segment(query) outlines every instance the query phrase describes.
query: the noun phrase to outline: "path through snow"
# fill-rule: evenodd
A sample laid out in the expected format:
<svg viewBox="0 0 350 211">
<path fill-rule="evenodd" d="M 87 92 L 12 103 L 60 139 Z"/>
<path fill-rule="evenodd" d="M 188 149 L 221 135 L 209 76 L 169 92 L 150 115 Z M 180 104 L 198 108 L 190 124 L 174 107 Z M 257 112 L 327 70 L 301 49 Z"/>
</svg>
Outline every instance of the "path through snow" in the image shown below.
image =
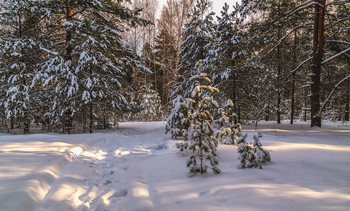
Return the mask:
<svg viewBox="0 0 350 211">
<path fill-rule="evenodd" d="M 218 151 L 221 175 L 208 174 L 190 177 L 185 166 L 187 155 L 178 153 L 170 136 L 164 134 L 165 122 L 155 122 L 151 123 L 121 123 L 119 129 L 103 133 L 76 135 L 39 134 L 35 135 L 0 135 L 0 210 L 102 210 L 264 210 L 347 210 L 350 206 L 350 128 L 334 128 L 310 129 L 307 125 L 299 124 L 291 126 L 286 124 L 278 125 L 270 123 L 260 123 L 259 130 L 264 135 L 261 140 L 266 149 L 270 151 L 273 162 L 262 169 L 238 169 L 237 151 L 236 146 L 220 145 Z M 250 140 L 255 132 L 251 126 L 244 126 Z"/>
</svg>

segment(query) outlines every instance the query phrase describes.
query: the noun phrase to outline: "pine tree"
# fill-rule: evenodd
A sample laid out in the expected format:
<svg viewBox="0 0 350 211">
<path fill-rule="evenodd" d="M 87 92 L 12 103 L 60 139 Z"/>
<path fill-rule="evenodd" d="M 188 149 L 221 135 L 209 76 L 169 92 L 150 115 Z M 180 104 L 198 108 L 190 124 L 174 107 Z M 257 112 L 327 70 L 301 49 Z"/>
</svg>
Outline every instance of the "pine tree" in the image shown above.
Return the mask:
<svg viewBox="0 0 350 211">
<path fill-rule="evenodd" d="M 177 145 L 181 152 L 182 151 L 189 146 L 187 142 L 188 138 L 188 130 L 190 126 L 189 108 L 190 101 L 188 99 L 184 99 L 183 97 L 179 95 L 173 101 L 173 107 L 171 111 L 171 113 L 167 119 L 166 132 L 166 133 L 170 132 L 173 138 L 183 137 L 185 142 Z"/>
<path fill-rule="evenodd" d="M 191 18 L 189 22 L 185 24 L 185 28 L 182 33 L 184 40 L 181 44 L 181 49 L 180 53 L 181 59 L 180 64 L 178 69 L 178 73 L 182 76 L 182 82 L 170 96 L 175 96 L 180 94 L 186 97 L 190 96 L 191 92 L 194 88 L 189 80 L 186 80 L 192 75 L 196 74 L 199 66 L 199 60 L 203 60 L 203 73 L 209 73 L 211 69 L 207 64 L 206 58 L 212 42 L 215 35 L 214 30 L 213 16 L 215 14 L 212 12 L 206 15 L 209 8 L 211 4 L 209 0 L 198 0 L 196 4 L 191 13 Z"/>
<path fill-rule="evenodd" d="M 143 85 L 138 93 L 137 102 L 139 102 L 140 107 L 140 111 L 139 116 L 140 116 L 142 121 L 148 121 L 161 120 L 163 115 L 161 104 L 161 101 L 158 93 L 147 85 Z"/>
<path fill-rule="evenodd" d="M 193 154 L 189 157 L 187 161 L 187 165 L 190 169 L 190 174 L 202 173 L 200 174 L 206 173 L 208 168 L 211 168 L 216 175 L 222 171 L 217 167 L 218 163 L 216 149 L 218 142 L 214 137 L 213 128 L 211 124 L 213 120 L 213 117 L 211 111 L 214 108 L 218 108 L 218 105 L 216 101 L 214 101 L 212 94 L 220 92 L 219 90 L 209 85 L 204 85 L 210 83 L 210 80 L 205 73 L 201 73 L 202 65 L 200 60 L 199 71 L 197 75 L 192 76 L 190 80 L 195 82 L 196 86 L 191 93 L 189 108 L 189 112 L 191 123 L 189 130 L 189 134 L 190 140 L 189 139 L 188 149 L 192 150 Z M 209 166 L 207 165 L 207 161 L 209 162 Z"/>
<path fill-rule="evenodd" d="M 256 136 L 253 137 L 254 141 L 251 143 L 246 142 L 247 134 L 244 134 L 238 141 L 239 146 L 237 150 L 238 150 L 240 163 L 238 167 L 238 168 L 242 169 L 247 168 L 259 168 L 261 169 L 263 164 L 267 162 L 271 161 L 270 153 L 262 148 L 262 145 L 258 137 Z"/>
<path fill-rule="evenodd" d="M 176 48 L 175 37 L 171 34 L 163 27 L 160 32 L 155 39 L 154 53 L 157 61 L 158 67 L 155 73 L 154 71 L 155 77 L 155 85 L 159 91 L 162 100 L 162 104 L 165 105 L 169 103 L 169 95 L 175 88 L 177 77 L 176 69 L 177 61 L 177 52 Z"/>
<path fill-rule="evenodd" d="M 218 121 L 219 123 L 219 128 L 215 133 L 215 138 L 221 142 L 221 143 L 228 144 L 237 144 L 238 136 L 242 135 L 241 134 L 241 126 L 239 123 L 235 124 L 234 122 L 237 117 L 237 116 L 234 112 L 234 105 L 232 101 L 228 100 L 224 106 L 218 110 L 220 117 Z"/>
<path fill-rule="evenodd" d="M 150 23 L 138 17 L 140 10 L 131 10 L 122 5 L 120 2 L 91 0 L 82 2 L 76 1 L 68 1 L 64 2 L 55 0 L 51 0 L 44 4 L 51 15 L 52 22 L 61 23 L 56 19 L 62 19 L 65 21 L 60 25 L 55 25 L 48 23 L 47 28 L 51 39 L 46 48 L 46 59 L 41 65 L 41 71 L 37 74 L 45 77 L 44 85 L 53 89 L 49 98 L 53 99 L 53 104 L 48 114 L 55 121 L 51 122 L 62 126 L 63 131 L 71 132 L 73 124 L 73 120 L 80 113 L 85 113 L 84 108 L 88 110 L 90 122 L 90 132 L 92 132 L 93 122 L 97 114 L 94 110 L 101 105 L 107 106 L 116 110 L 126 110 L 130 108 L 124 94 L 131 82 L 132 70 L 136 68 L 149 72 L 149 69 L 143 66 L 138 56 L 122 43 L 121 38 L 121 32 L 129 27 L 135 27 L 137 24 L 143 26 Z"/>
<path fill-rule="evenodd" d="M 233 7 L 233 11 L 229 13 L 229 7 L 226 3 L 222 9 L 220 18 L 217 15 L 217 24 L 215 24 L 216 34 L 215 42 L 213 43 L 208 55 L 207 59 L 215 68 L 212 77 L 213 84 L 217 86 L 226 97 L 231 99 L 234 103 L 234 110 L 238 115 L 240 117 L 240 111 L 239 107 L 241 103 L 238 98 L 238 96 L 242 95 L 244 89 L 250 85 L 246 79 L 246 75 L 251 75 L 248 71 L 241 68 L 245 64 L 242 62 L 247 50 L 243 49 L 243 41 L 246 31 L 243 27 L 243 20 L 240 16 L 239 12 L 242 7 L 237 4 Z M 240 122 L 240 118 L 238 118 L 234 122 Z M 222 81 L 228 81 L 225 83 Z"/>
<path fill-rule="evenodd" d="M 35 104 L 36 95 L 39 95 L 35 81 L 35 77 L 37 65 L 40 61 L 42 53 L 42 40 L 45 40 L 41 35 L 40 23 L 47 17 L 44 11 L 39 6 L 39 1 L 29 0 L 18 1 L 10 0 L 5 2 L 1 2 L 1 6 L 0 13 L 1 13 L 0 24 L 2 31 L 0 35 L 0 69 L 1 87 L 0 106 L 3 110 L 6 116 L 11 122 L 11 129 L 14 129 L 14 121 L 17 119 L 24 133 L 29 133 L 30 124 L 35 115 L 36 111 Z"/>
</svg>

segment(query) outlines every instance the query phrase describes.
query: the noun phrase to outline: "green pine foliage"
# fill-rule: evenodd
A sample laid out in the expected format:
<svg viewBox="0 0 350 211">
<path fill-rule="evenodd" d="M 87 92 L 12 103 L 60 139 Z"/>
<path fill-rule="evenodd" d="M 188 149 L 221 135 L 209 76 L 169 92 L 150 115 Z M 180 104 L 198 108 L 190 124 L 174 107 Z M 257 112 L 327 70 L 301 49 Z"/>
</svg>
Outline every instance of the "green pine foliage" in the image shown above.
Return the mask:
<svg viewBox="0 0 350 211">
<path fill-rule="evenodd" d="M 239 146 L 238 147 L 237 151 L 238 149 L 240 163 L 238 167 L 238 168 L 242 169 L 247 168 L 259 168 L 261 169 L 263 164 L 272 160 L 271 159 L 270 153 L 262 148 L 262 145 L 258 137 L 256 136 L 253 137 L 254 140 L 253 143 L 248 143 L 246 140 L 247 134 L 244 134 L 238 141 Z"/>
<path fill-rule="evenodd" d="M 161 104 L 161 100 L 159 94 L 149 86 L 148 85 L 144 85 L 140 87 L 140 90 L 136 100 L 139 104 L 140 106 L 138 116 L 139 116 L 141 121 L 150 121 L 161 120 L 163 116 L 163 114 Z"/>
<path fill-rule="evenodd" d="M 228 100 L 226 104 L 221 108 L 218 109 L 220 116 L 218 120 L 219 124 L 219 128 L 215 133 L 215 138 L 220 142 L 224 144 L 237 144 L 238 137 L 241 135 L 241 126 L 238 122 L 237 124 L 234 123 L 237 118 L 237 116 L 234 112 L 234 105 L 232 101 Z"/>
<path fill-rule="evenodd" d="M 173 101 L 173 107 L 171 113 L 171 115 L 167 118 L 166 133 L 170 132 L 173 138 L 183 137 L 185 141 L 186 141 L 188 140 L 188 131 L 190 124 L 189 112 L 188 105 L 191 102 L 179 95 Z M 182 152 L 185 148 L 187 148 L 189 143 L 185 142 L 184 145 L 180 144 L 180 146 L 178 143 L 178 149 L 179 147 Z"/>
<path fill-rule="evenodd" d="M 198 173 L 205 174 L 209 168 L 216 174 L 220 173 L 222 171 L 216 166 L 218 165 L 217 154 L 216 154 L 218 142 L 214 137 L 214 131 L 212 125 L 213 117 L 211 111 L 214 108 L 218 108 L 218 104 L 214 100 L 212 95 L 219 92 L 219 90 L 209 85 L 203 85 L 210 83 L 210 80 L 205 73 L 201 73 L 202 62 L 200 60 L 199 73 L 189 79 L 196 84 L 195 88 L 191 91 L 191 97 L 187 100 L 191 103 L 188 104 L 189 115 L 191 124 L 189 128 L 189 141 L 185 146 L 194 153 L 190 155 L 187 161 L 187 166 L 190 170 L 190 174 L 194 175 Z"/>
</svg>

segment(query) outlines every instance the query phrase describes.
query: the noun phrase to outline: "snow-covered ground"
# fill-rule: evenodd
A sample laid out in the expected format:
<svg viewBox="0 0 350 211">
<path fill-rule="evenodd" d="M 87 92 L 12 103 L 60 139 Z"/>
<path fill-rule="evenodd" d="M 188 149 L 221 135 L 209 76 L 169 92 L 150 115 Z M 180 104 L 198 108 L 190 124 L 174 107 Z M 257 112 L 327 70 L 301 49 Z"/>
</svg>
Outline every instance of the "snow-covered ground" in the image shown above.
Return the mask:
<svg viewBox="0 0 350 211">
<path fill-rule="evenodd" d="M 237 150 L 236 146 L 220 145 L 218 151 L 221 173 L 217 175 L 211 174 L 190 177 L 185 166 L 187 156 L 177 152 L 174 140 L 164 133 L 165 122 L 154 122 L 150 123 L 121 123 L 120 128 L 102 133 L 73 135 L 49 134 L 15 135 L 0 134 L 0 210 L 155 210 L 323 210 L 350 210 L 350 129 L 347 125 L 325 124 L 323 128 L 310 128 L 309 124 L 299 123 L 292 126 L 284 122 L 281 126 L 270 122 L 259 122 L 258 129 L 264 135 L 261 139 L 265 149 L 271 152 L 272 162 L 262 169 L 238 169 Z M 244 126 L 250 141 L 255 133 L 253 126 Z"/>
</svg>

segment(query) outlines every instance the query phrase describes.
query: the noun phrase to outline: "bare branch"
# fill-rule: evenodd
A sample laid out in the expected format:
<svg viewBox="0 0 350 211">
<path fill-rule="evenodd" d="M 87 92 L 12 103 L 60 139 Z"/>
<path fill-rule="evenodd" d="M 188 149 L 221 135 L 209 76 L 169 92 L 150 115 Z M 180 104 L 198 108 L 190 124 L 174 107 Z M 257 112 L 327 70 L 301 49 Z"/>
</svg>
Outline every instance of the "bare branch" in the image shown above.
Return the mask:
<svg viewBox="0 0 350 211">
<path fill-rule="evenodd" d="M 344 54 L 349 51 L 350 51 L 350 48 L 346 48 L 348 49 L 344 50 L 337 54 L 330 57 L 322 62 L 321 64 L 324 64 L 342 55 L 343 54 Z"/>
<path fill-rule="evenodd" d="M 300 63 L 296 68 L 289 73 L 283 81 L 283 82 L 287 81 L 290 76 L 301 68 L 303 65 L 313 59 L 311 58 L 313 57 L 309 57 L 309 58 Z"/>
<path fill-rule="evenodd" d="M 338 82 L 335 86 L 332 91 L 323 104 L 321 110 L 320 108 L 319 114 L 321 114 L 327 104 L 335 92 L 338 87 L 344 82 L 349 79 L 350 79 L 350 75 L 347 76 Z"/>
</svg>

